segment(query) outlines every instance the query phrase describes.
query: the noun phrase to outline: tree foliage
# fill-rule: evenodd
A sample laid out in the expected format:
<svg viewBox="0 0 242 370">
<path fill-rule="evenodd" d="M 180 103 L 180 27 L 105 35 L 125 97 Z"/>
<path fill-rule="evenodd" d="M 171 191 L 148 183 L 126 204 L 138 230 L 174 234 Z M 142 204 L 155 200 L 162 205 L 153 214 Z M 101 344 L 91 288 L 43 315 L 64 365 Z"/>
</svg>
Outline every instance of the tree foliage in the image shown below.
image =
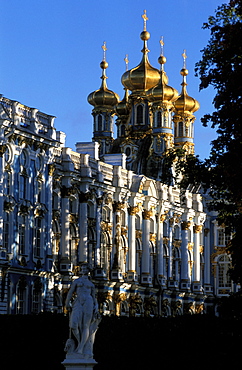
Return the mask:
<svg viewBox="0 0 242 370">
<path fill-rule="evenodd" d="M 215 96 L 213 101 L 214 111 L 202 118 L 203 125 L 216 129 L 217 137 L 211 144 L 211 149 L 209 157 L 203 161 L 193 156 L 187 156 L 185 161 L 178 161 L 177 167 L 184 175 L 181 185 L 185 187 L 189 184 L 201 183 L 211 196 L 213 209 L 218 212 L 218 220 L 220 224 L 224 224 L 228 232 L 233 232 L 233 237 L 227 249 L 231 253 L 233 266 L 231 272 L 233 280 L 242 283 L 242 161 L 242 41 L 242 0 L 231 0 L 228 4 L 224 4 L 218 7 L 214 15 L 209 17 L 208 21 L 202 27 L 210 31 L 210 38 L 207 45 L 202 51 L 202 58 L 196 65 L 196 73 L 200 78 L 200 89 L 211 87 L 215 89 Z"/>
</svg>

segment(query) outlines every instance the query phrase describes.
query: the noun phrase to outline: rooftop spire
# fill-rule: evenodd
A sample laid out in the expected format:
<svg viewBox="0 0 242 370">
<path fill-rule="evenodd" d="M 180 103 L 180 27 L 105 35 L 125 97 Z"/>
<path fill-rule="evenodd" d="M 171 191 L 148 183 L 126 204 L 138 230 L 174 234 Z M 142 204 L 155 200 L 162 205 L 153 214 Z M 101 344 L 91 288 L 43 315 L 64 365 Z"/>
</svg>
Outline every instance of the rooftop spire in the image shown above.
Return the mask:
<svg viewBox="0 0 242 370">
<path fill-rule="evenodd" d="M 105 69 L 106 70 L 108 67 L 108 63 L 106 61 L 106 52 L 107 50 L 106 43 L 105 40 L 102 46 L 103 52 L 103 59 L 101 63 L 100 64 L 101 69 L 103 70 L 101 78 L 102 80 L 101 88 L 103 88 L 105 90 L 107 87 L 106 80 L 107 78 Z"/>
</svg>

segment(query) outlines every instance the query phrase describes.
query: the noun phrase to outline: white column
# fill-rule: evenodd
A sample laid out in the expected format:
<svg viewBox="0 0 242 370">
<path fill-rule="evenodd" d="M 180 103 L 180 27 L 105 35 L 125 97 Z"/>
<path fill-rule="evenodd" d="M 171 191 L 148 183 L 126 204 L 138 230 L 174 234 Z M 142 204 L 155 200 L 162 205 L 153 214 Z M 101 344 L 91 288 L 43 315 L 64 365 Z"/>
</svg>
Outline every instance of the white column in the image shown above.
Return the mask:
<svg viewBox="0 0 242 370">
<path fill-rule="evenodd" d="M 111 274 L 111 278 L 114 280 L 123 281 L 123 274 L 121 274 L 125 271 L 121 271 L 121 267 L 124 263 L 121 263 L 121 217 L 120 212 L 123 206 L 121 202 L 114 202 L 113 207 L 113 223 L 114 237 L 113 241 L 114 249 L 113 261 Z"/>
<path fill-rule="evenodd" d="M 131 206 L 128 211 L 129 211 L 128 235 L 128 272 L 127 277 L 128 281 L 135 281 L 137 280 L 136 265 L 136 236 L 135 221 L 136 217 L 135 217 L 138 211 L 138 206 Z"/>
<path fill-rule="evenodd" d="M 204 289 L 205 293 L 212 293 L 211 280 L 211 254 L 210 235 L 210 227 L 209 229 L 210 224 L 210 220 L 206 220 L 204 232 Z"/>
<path fill-rule="evenodd" d="M 53 179 L 54 167 L 51 163 L 48 167 L 48 171 L 47 188 L 47 210 L 48 208 L 47 217 L 47 225 L 46 230 L 51 230 L 52 226 L 51 227 L 52 221 L 52 204 L 53 184 Z M 49 232 L 47 232 L 47 256 L 52 256 L 52 252 L 51 233 Z"/>
<path fill-rule="evenodd" d="M 79 245 L 79 263 L 86 262 L 87 262 L 88 248 L 88 226 L 87 207 L 87 203 L 85 199 L 80 198 L 79 209 L 79 238 L 80 236 Z"/>
<path fill-rule="evenodd" d="M 69 259 L 69 241 L 70 237 L 69 226 L 69 197 L 65 196 L 61 199 L 61 258 L 64 259 Z"/>
<path fill-rule="evenodd" d="M 194 282 L 198 283 L 198 282 L 200 283 L 201 272 L 200 269 L 200 233 L 202 229 L 202 225 L 195 225 L 194 228 L 194 247 L 193 251 L 194 259 Z"/>
<path fill-rule="evenodd" d="M 136 263 L 136 239 L 135 220 L 135 216 L 138 210 L 138 207 L 130 207 L 129 210 L 129 218 L 128 237 L 129 246 L 128 255 L 128 271 L 133 272 L 137 271 L 136 270 L 135 261 Z"/>
<path fill-rule="evenodd" d="M 181 287 L 182 289 L 186 289 L 190 288 L 189 276 L 189 272 L 188 253 L 188 231 L 191 225 L 192 224 L 188 221 L 183 221 L 181 225 L 182 229 L 181 234 L 182 234 L 181 253 L 181 260 L 182 258 L 181 265 Z"/>
<path fill-rule="evenodd" d="M 96 208 L 96 238 L 95 257 L 95 265 L 100 267 L 101 261 L 100 251 L 101 243 L 101 220 L 102 206 L 101 208 L 102 202 L 102 198 L 98 198 L 100 199 L 97 199 Z"/>
<path fill-rule="evenodd" d="M 163 238 L 163 223 L 166 217 L 166 215 L 161 215 L 158 221 L 157 244 L 157 248 L 158 266 L 158 278 L 161 285 L 165 285 L 164 270 L 164 257 Z"/>
<path fill-rule="evenodd" d="M 172 275 L 172 243 L 172 235 L 173 221 L 171 218 L 169 221 L 168 239 L 168 248 L 169 252 L 168 267 L 167 276 L 168 280 L 172 280 L 173 276 Z"/>
<path fill-rule="evenodd" d="M 142 272 L 141 283 L 151 285 L 152 281 L 150 274 L 150 222 L 151 212 L 147 210 L 143 210 L 143 222 L 142 243 Z"/>
</svg>

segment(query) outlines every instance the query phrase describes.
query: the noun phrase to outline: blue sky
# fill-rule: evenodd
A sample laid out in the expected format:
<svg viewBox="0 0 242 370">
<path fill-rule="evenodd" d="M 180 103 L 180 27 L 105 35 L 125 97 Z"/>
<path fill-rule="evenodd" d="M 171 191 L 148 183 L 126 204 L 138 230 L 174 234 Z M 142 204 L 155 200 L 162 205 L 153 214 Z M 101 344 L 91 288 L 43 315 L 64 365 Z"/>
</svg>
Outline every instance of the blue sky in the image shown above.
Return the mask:
<svg viewBox="0 0 242 370">
<path fill-rule="evenodd" d="M 92 108 L 87 101 L 88 94 L 100 87 L 101 70 L 99 65 L 103 57 L 102 44 L 106 40 L 107 49 L 106 56 L 109 66 L 107 70 L 108 88 L 114 91 L 122 98 L 123 92 L 121 77 L 125 70 L 124 54 L 128 54 L 129 68 L 135 67 L 140 62 L 142 45 L 140 34 L 143 28 L 142 14 L 145 8 L 148 16 L 147 29 L 151 35 L 148 45 L 150 51 L 149 60 L 154 67 L 159 68 L 158 59 L 160 51 L 159 37 L 164 36 L 164 54 L 168 60 L 165 67 L 171 86 L 181 91 L 181 79 L 180 70 L 183 64 L 182 53 L 186 49 L 189 74 L 187 78 L 189 95 L 196 98 L 200 102 L 201 108 L 196 114 L 195 131 L 195 152 L 202 158 L 208 156 L 211 141 L 216 135 L 214 130 L 202 127 L 200 120 L 201 116 L 212 111 L 211 102 L 215 92 L 211 89 L 199 92 L 199 78 L 194 76 L 195 63 L 201 59 L 201 50 L 206 46 L 209 39 L 209 31 L 201 29 L 203 24 L 219 5 L 229 1 L 215 0 L 177 0 L 161 1 L 125 0 L 121 1 L 97 0 L 0 0 L 1 12 L 0 47 L 0 93 L 6 97 L 20 102 L 28 106 L 37 108 L 43 112 L 56 116 L 55 125 L 57 129 L 66 133 L 66 145 L 75 150 L 75 142 L 92 140 Z"/>
</svg>

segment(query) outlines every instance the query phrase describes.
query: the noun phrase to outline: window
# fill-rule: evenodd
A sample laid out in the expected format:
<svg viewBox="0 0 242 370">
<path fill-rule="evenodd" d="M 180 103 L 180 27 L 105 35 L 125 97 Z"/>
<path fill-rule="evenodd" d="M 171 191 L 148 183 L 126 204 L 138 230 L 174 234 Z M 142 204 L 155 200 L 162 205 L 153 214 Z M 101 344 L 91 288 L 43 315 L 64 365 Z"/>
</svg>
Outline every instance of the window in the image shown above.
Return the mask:
<svg viewBox="0 0 242 370">
<path fill-rule="evenodd" d="M 4 212 L 3 227 L 3 248 L 6 250 L 8 250 L 9 242 L 10 224 L 10 216 L 8 212 Z"/>
<path fill-rule="evenodd" d="M 40 280 L 38 277 L 35 282 L 33 287 L 32 300 L 32 312 L 36 314 L 40 312 L 41 310 L 41 303 L 42 289 L 42 285 Z"/>
<path fill-rule="evenodd" d="M 183 137 L 184 136 L 183 129 L 183 122 L 179 122 L 178 125 L 178 137 Z"/>
<path fill-rule="evenodd" d="M 42 221 L 39 217 L 35 219 L 35 242 L 34 253 L 34 257 L 38 257 L 37 258 L 41 257 L 41 239 Z"/>
<path fill-rule="evenodd" d="M 143 107 L 142 105 L 138 105 L 137 107 L 136 114 L 136 124 L 143 124 Z"/>
<path fill-rule="evenodd" d="M 37 181 L 37 202 L 40 203 L 41 203 L 42 199 L 42 186 L 43 188 L 42 183 L 41 181 Z"/>
<path fill-rule="evenodd" d="M 101 234 L 101 241 L 100 256 L 100 260 L 101 268 L 102 268 L 106 270 L 110 269 L 109 268 L 108 263 L 109 260 L 108 255 L 109 244 L 110 246 L 108 234 L 105 232 Z"/>
<path fill-rule="evenodd" d="M 99 114 L 98 117 L 97 121 L 98 131 L 102 131 L 102 115 Z"/>
<path fill-rule="evenodd" d="M 121 125 L 120 132 L 120 136 L 125 136 L 125 125 Z"/>
<path fill-rule="evenodd" d="M 26 239 L 25 235 L 26 231 L 26 223 L 25 216 L 20 215 L 18 219 L 18 225 L 19 243 L 19 254 L 25 254 L 25 247 Z"/>
<path fill-rule="evenodd" d="M 26 186 L 27 180 L 26 176 L 22 175 L 19 175 L 19 198 L 22 199 L 26 199 Z"/>
<path fill-rule="evenodd" d="M 231 266 L 231 263 L 229 257 L 225 254 L 218 259 L 218 287 L 224 287 L 222 288 L 231 287 L 231 279 L 229 274 L 229 270 Z"/>
<path fill-rule="evenodd" d="M 218 246 L 226 246 L 230 240 L 231 239 L 231 235 L 225 233 L 225 229 L 221 228 L 222 229 L 218 229 Z"/>
<path fill-rule="evenodd" d="M 70 230 L 69 247 L 69 253 L 71 262 L 72 262 L 75 266 L 77 262 L 77 258 L 76 241 L 76 230 L 74 225 L 72 224 L 70 224 Z"/>
<path fill-rule="evenodd" d="M 157 113 L 157 126 L 158 128 L 162 126 L 162 114 L 159 110 Z"/>
<path fill-rule="evenodd" d="M 179 252 L 178 248 L 174 247 L 173 246 L 172 255 L 172 270 L 173 280 L 179 281 L 180 277 L 180 263 Z"/>
<path fill-rule="evenodd" d="M 108 207 L 104 207 L 102 211 L 102 220 L 106 222 L 110 222 L 110 214 L 111 212 L 109 208 Z"/>
<path fill-rule="evenodd" d="M 17 314 L 26 314 L 27 312 L 27 284 L 26 279 L 25 277 L 21 277 L 17 285 L 17 295 L 16 299 L 17 307 L 16 305 L 17 310 Z"/>
<path fill-rule="evenodd" d="M 7 196 L 8 195 L 11 193 L 11 173 L 9 171 L 5 171 L 4 176 L 4 192 Z"/>
</svg>

